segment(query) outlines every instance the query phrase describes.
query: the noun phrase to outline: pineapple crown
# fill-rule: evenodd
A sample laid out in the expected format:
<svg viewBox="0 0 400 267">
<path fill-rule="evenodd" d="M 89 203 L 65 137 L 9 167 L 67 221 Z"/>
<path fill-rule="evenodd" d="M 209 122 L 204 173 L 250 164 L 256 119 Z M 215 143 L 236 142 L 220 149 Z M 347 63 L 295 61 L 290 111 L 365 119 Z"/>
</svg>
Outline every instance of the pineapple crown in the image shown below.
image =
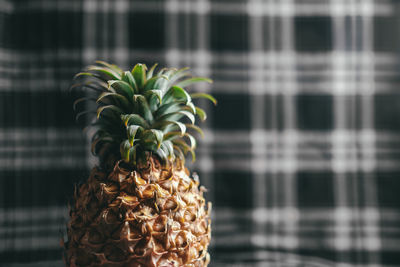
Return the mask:
<svg viewBox="0 0 400 267">
<path fill-rule="evenodd" d="M 144 160 L 150 155 L 157 155 L 163 163 L 167 164 L 178 159 L 183 161 L 186 154 L 190 152 L 194 162 L 195 156 L 196 138 L 190 133 L 194 131 L 203 135 L 202 129 L 195 125 L 196 115 L 202 120 L 206 120 L 206 112 L 193 104 L 192 100 L 198 98 L 205 98 L 216 104 L 215 98 L 205 93 L 188 93 L 184 88 L 194 83 L 203 82 L 211 83 L 211 79 L 200 77 L 191 77 L 188 68 L 177 69 L 173 68 L 164 68 L 155 73 L 157 63 L 148 70 L 146 64 L 136 64 L 131 71 L 124 71 L 116 65 L 97 60 L 95 65 L 88 66 L 84 71 L 75 75 L 72 88 L 84 88 L 94 93 L 94 97 L 84 97 L 77 99 L 74 103 L 74 110 L 83 102 L 91 101 L 96 103 L 96 110 L 79 112 L 76 117 L 78 121 L 83 114 L 97 113 L 88 126 L 95 128 L 91 143 L 91 150 L 93 154 L 98 156 L 105 147 L 119 148 L 122 160 L 128 163 L 136 165 L 138 160 Z"/>
</svg>

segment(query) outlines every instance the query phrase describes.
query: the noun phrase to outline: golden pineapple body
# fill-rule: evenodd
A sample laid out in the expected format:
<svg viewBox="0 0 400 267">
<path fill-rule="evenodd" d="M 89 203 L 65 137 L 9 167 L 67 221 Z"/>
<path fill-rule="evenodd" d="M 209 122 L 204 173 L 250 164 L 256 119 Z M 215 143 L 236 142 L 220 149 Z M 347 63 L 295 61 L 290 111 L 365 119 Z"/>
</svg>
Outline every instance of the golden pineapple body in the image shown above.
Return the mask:
<svg viewBox="0 0 400 267">
<path fill-rule="evenodd" d="M 205 201 L 203 197 L 203 188 L 199 188 L 198 182 L 190 177 L 187 169 L 178 165 L 163 169 L 156 159 L 152 159 L 146 167 L 136 170 L 122 167 L 121 162 L 117 163 L 113 171 L 108 175 L 96 168 L 93 169 L 88 182 L 80 186 L 76 193 L 76 201 L 71 210 L 71 220 L 68 227 L 69 242 L 66 244 L 67 252 L 65 256 L 67 264 L 72 267 L 79 266 L 135 266 L 139 267 L 150 266 L 207 266 L 209 259 L 207 251 L 211 231 L 209 215 L 210 209 L 205 210 Z"/>
</svg>

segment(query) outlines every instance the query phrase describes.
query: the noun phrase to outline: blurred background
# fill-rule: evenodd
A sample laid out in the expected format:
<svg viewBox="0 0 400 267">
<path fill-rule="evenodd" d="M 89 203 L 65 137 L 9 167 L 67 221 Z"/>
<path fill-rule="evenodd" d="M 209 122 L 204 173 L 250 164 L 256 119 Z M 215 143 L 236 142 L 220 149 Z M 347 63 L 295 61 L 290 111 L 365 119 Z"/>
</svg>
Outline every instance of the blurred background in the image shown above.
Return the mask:
<svg viewBox="0 0 400 267">
<path fill-rule="evenodd" d="M 115 63 L 127 69 L 139 62 L 174 67 L 189 66 L 194 74 L 211 77 L 215 84 L 196 86 L 196 90 L 212 93 L 219 101 L 217 108 L 202 102 L 210 117 L 204 125 L 206 136 L 199 145 L 197 162 L 189 168 L 199 173 L 202 182 L 208 189 L 207 198 L 214 203 L 213 222 L 212 259 L 211 266 L 386 266 L 400 266 L 400 56 L 400 3 L 395 0 L 137 0 L 41 0 L 19 1 L 0 0 L 0 266 L 63 266 L 61 260 L 60 233 L 68 219 L 67 204 L 73 193 L 74 184 L 86 180 L 90 169 L 95 163 L 89 152 L 88 138 L 75 121 L 72 106 L 74 96 L 68 93 L 73 75 L 98 59 Z"/>
</svg>

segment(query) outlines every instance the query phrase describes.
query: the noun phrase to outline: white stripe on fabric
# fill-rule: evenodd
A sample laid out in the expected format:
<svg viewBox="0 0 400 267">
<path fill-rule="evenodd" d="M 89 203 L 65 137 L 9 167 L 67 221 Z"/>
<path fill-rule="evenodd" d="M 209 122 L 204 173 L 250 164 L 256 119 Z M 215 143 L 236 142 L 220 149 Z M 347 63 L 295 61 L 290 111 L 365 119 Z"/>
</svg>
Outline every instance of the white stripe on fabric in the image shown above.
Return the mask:
<svg viewBox="0 0 400 267">
<path fill-rule="evenodd" d="M 215 164 L 234 170 L 239 169 L 246 170 L 260 174 L 281 172 L 290 173 L 300 170 L 333 170 L 337 173 L 353 172 L 358 170 L 368 173 L 373 171 L 377 168 L 387 171 L 394 171 L 400 169 L 395 156 L 399 151 L 399 135 L 388 132 L 377 132 L 369 130 L 354 131 L 350 130 L 336 130 L 332 132 L 322 132 L 294 131 L 279 131 L 253 130 L 249 136 L 247 131 L 214 131 L 216 132 L 206 131 L 205 139 L 199 141 L 203 145 L 198 148 L 199 157 L 198 164 L 202 170 L 209 172 L 213 169 L 212 165 L 211 154 L 216 152 L 228 155 L 235 151 L 235 153 L 247 153 L 244 149 L 252 144 L 253 149 L 251 153 L 254 157 L 250 164 L 250 158 L 230 161 L 216 158 Z M 66 131 L 62 129 L 44 129 L 40 128 L 24 129 L 0 129 L 0 142 L 5 143 L 0 150 L 0 155 L 15 148 L 21 152 L 38 152 L 39 159 L 22 158 L 21 154 L 16 153 L 15 158 L 5 158 L 0 163 L 4 168 L 11 168 L 14 161 L 20 167 L 36 165 L 29 161 L 33 160 L 41 166 L 49 166 L 58 160 L 43 152 L 57 151 L 64 160 L 60 160 L 58 164 L 69 166 L 74 163 L 80 166 L 85 166 L 85 155 L 76 159 L 76 155 L 69 155 L 72 151 L 86 150 L 86 147 L 81 147 L 84 143 L 85 135 L 79 130 Z M 298 148 L 297 152 L 291 151 L 292 147 Z M 332 165 L 330 158 L 332 154 L 334 156 Z M 335 146 L 330 148 L 331 140 Z M 372 144 L 376 143 L 376 149 Z"/>
<path fill-rule="evenodd" d="M 13 1 L 7 0 L 1 0 L 0 3 L 0 13 L 11 14 L 13 13 L 15 9 L 14 7 L 14 3 L 11 2 Z"/>
<path fill-rule="evenodd" d="M 303 2 L 296 2 L 293 4 L 287 0 L 275 1 L 271 0 L 265 1 L 260 1 L 259 9 L 254 9 L 252 4 L 246 8 L 246 3 L 232 3 L 200 1 L 174 0 L 165 6 L 168 13 L 188 13 L 207 14 L 211 12 L 221 14 L 242 14 L 248 12 L 254 16 L 260 15 L 265 16 L 309 16 L 328 15 L 332 11 L 334 16 L 360 16 L 389 15 L 393 13 L 390 2 L 386 1 L 380 1 L 376 3 L 373 9 L 369 6 L 363 4 L 364 1 L 356 1 L 336 0 L 334 5 L 329 7 L 328 1 L 315 1 L 311 3 Z M 68 11 L 81 11 L 81 1 L 75 1 L 62 0 L 54 1 L 45 1 L 31 0 L 18 7 L 19 10 Z M 164 11 L 164 6 L 158 1 L 134 1 L 128 7 L 128 11 L 148 11 L 157 12 Z M 111 11 L 104 5 L 100 5 L 98 0 L 85 0 L 86 12 L 95 13 L 105 13 Z M 9 2 L 3 0 L 2 9 L 0 11 L 9 13 L 14 9 L 14 5 Z M 125 10 L 117 9 L 114 12 L 125 12 Z M 107 0 L 102 2 L 114 3 L 114 1 Z"/>
<path fill-rule="evenodd" d="M 89 149 L 86 145 L 84 135 L 80 129 L 35 128 L 0 128 L 0 167 L 3 171 L 17 169 L 22 170 L 26 169 L 33 170 L 60 168 L 86 168 L 88 164 L 85 151 Z M 57 157 L 53 156 L 56 152 Z M 75 152 L 81 152 L 80 155 Z M 27 158 L 25 154 L 29 155 Z"/>
<path fill-rule="evenodd" d="M 205 76 L 210 76 L 211 70 L 206 68 L 204 64 L 209 65 L 215 62 L 230 64 L 225 67 L 212 70 L 213 74 L 216 78 L 213 87 L 213 92 L 232 94 L 245 92 L 242 83 L 232 82 L 229 78 L 236 79 L 240 77 L 244 82 L 249 81 L 245 73 L 228 67 L 247 63 L 249 57 L 254 61 L 264 62 L 264 67 L 251 71 L 257 71 L 253 75 L 259 75 L 258 82 L 251 80 L 250 93 L 255 95 L 285 93 L 289 90 L 293 93 L 322 94 L 331 94 L 333 87 L 335 95 L 349 96 L 354 95 L 370 95 L 374 92 L 385 93 L 394 92 L 400 84 L 392 80 L 398 75 L 392 70 L 398 67 L 399 63 L 385 53 L 376 53 L 372 56 L 371 52 L 355 52 L 337 51 L 317 54 L 278 52 L 224 53 L 211 53 L 204 49 L 196 51 L 182 51 L 175 49 L 168 49 L 166 56 L 167 60 L 176 66 L 193 65 L 193 73 Z M 0 66 L 0 73 L 4 74 L 0 81 L 0 91 L 26 91 L 27 87 L 31 91 L 51 91 L 58 87 L 68 90 L 73 76 L 64 81 L 56 80 L 51 69 L 44 68 L 42 64 L 26 69 L 21 69 L 5 66 Z M 140 50 L 129 50 L 123 45 L 114 49 L 107 49 L 107 55 L 101 50 L 95 48 L 95 42 L 91 40 L 84 50 L 84 61 L 90 64 L 95 60 L 103 57 L 119 59 L 123 59 L 121 64 L 127 65 L 140 55 L 150 61 L 157 61 L 165 55 L 158 51 L 151 52 Z M 27 53 L 13 57 L 9 50 L 4 50 L 0 53 L 12 63 L 35 65 L 38 61 L 42 62 L 42 59 L 49 62 L 56 60 L 79 58 L 81 52 L 74 50 L 62 50 L 58 53 Z M 74 67 L 63 68 L 61 72 L 70 73 L 80 70 L 81 65 Z M 86 24 L 91 25 L 95 22 L 93 17 L 85 16 Z M 14 75 L 31 76 L 30 80 L 13 78 Z M 354 84 L 354 77 L 360 77 L 364 82 L 360 84 Z M 277 81 L 283 81 L 282 84 L 275 84 L 270 82 L 271 78 Z M 208 91 L 210 86 L 202 86 L 200 90 Z M 125 18 L 121 18 L 120 24 L 125 23 Z M 334 22 L 335 28 L 343 27 Z M 365 66 L 362 71 L 357 71 L 361 66 Z M 227 78 L 221 79 L 217 77 L 222 75 Z M 295 57 L 297 62 L 292 62 Z M 42 76 L 35 78 L 38 74 Z M 302 80 L 301 84 L 298 79 Z"/>
</svg>

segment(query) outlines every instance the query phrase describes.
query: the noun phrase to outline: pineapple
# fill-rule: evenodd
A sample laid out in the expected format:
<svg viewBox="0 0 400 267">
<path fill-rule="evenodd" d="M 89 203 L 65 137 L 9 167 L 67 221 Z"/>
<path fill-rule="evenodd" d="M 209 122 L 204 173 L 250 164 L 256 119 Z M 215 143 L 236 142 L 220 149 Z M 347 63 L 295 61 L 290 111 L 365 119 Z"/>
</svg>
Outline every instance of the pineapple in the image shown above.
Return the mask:
<svg viewBox="0 0 400 267">
<path fill-rule="evenodd" d="M 64 249 L 64 259 L 67 266 L 138 266 L 189 266 L 207 266 L 210 258 L 207 250 L 211 234 L 210 217 L 211 203 L 207 204 L 203 196 L 204 187 L 199 187 L 198 177 L 194 174 L 191 176 L 185 165 L 185 155 L 190 152 L 195 160 L 196 140 L 191 132 L 203 133 L 195 123 L 195 114 L 202 120 L 206 119 L 206 112 L 193 104 L 192 99 L 203 98 L 216 102 L 211 95 L 203 93 L 188 94 L 184 87 L 197 82 L 212 82 L 206 78 L 190 76 L 187 68 L 179 69 L 165 68 L 155 72 L 157 63 L 149 69 L 143 64 L 138 64 L 130 71 L 123 71 L 118 66 L 98 60 L 95 65 L 88 66 L 86 70 L 77 74 L 73 88 L 83 88 L 95 93 L 95 98 L 80 98 L 74 104 L 75 108 L 88 100 L 95 100 L 97 115 L 89 125 L 93 130 L 91 151 L 99 158 L 99 166 L 93 168 L 87 182 L 76 188 L 73 203 L 70 208 L 70 220 L 67 227 L 68 242 L 63 242 Z M 77 119 L 90 111 L 83 111 L 78 114 Z"/>
</svg>

